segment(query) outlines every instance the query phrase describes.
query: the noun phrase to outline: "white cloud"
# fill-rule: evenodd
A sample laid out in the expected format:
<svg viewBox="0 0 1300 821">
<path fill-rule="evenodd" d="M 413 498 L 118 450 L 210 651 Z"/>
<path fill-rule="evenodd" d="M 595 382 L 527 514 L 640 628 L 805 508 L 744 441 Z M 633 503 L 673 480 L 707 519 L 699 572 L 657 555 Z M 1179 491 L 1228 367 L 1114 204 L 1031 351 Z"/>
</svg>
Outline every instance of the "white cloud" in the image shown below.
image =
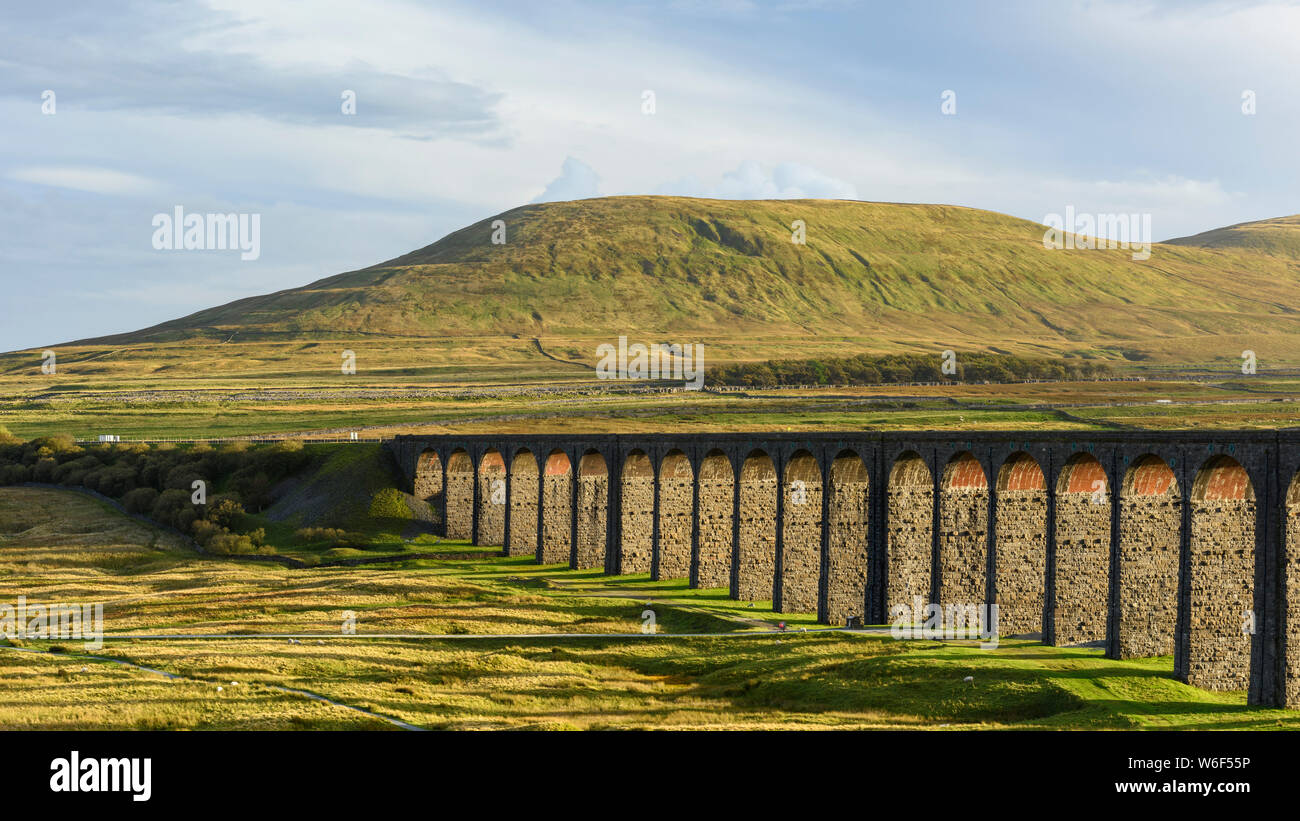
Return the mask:
<svg viewBox="0 0 1300 821">
<path fill-rule="evenodd" d="M 1246 194 L 1227 190 L 1218 179 L 1200 180 L 1171 175 L 1160 177 L 1139 175 L 1130 180 L 1084 180 L 1072 178 L 1046 179 L 1025 179 L 1018 195 L 1022 203 L 1038 203 L 1043 210 L 1043 215 L 1032 215 L 1033 219 L 1040 221 L 1048 214 L 1062 214 L 1068 206 L 1080 214 L 1151 214 L 1153 218 L 1152 230 L 1157 240 L 1191 234 L 1230 222 L 1223 218 L 1226 213 L 1240 213 Z M 1246 221 L 1257 217 L 1243 216 L 1239 221 Z"/>
<path fill-rule="evenodd" d="M 817 169 L 796 163 L 782 163 L 775 166 L 770 173 L 758 162 L 744 159 L 735 170 L 724 173 L 717 184 L 708 186 L 692 175 L 657 186 L 654 192 L 658 194 L 723 199 L 859 199 L 857 188 L 851 183 L 831 176 Z"/>
<path fill-rule="evenodd" d="M 533 203 L 565 201 L 595 197 L 599 196 L 600 177 L 589 165 L 569 155 L 563 162 L 560 175 L 547 185 L 543 193 L 532 200 Z"/>
<path fill-rule="evenodd" d="M 0 170 L 0 202 L 20 202 L 0 231 L 0 275 L 17 283 L 0 339 L 85 336 L 169 318 L 166 307 L 146 314 L 124 295 L 111 312 L 92 300 L 82 310 L 87 332 L 50 332 L 71 325 L 71 299 L 44 314 L 11 306 L 41 303 L 35 270 L 55 272 L 72 285 L 165 282 L 179 294 L 195 285 L 192 307 L 292 285 L 404 253 L 472 222 L 529 201 L 647 192 L 712 197 L 815 197 L 961 204 L 1039 220 L 1072 204 L 1079 213 L 1151 213 L 1158 238 L 1294 211 L 1292 139 L 1300 120 L 1295 88 L 1300 54 L 1292 45 L 1300 8 L 1222 3 L 1182 6 L 1093 0 L 1044 14 L 966 15 L 980 21 L 957 47 L 940 26 L 909 63 L 886 47 L 896 25 L 907 43 L 907 14 L 876 29 L 872 12 L 847 10 L 827 22 L 879 38 L 858 51 L 821 42 L 801 48 L 779 10 L 817 1 L 683 0 L 673 8 L 557 3 L 542 17 L 463 1 L 374 0 L 362 16 L 343 0 L 204 0 L 227 15 L 149 4 L 117 19 L 74 14 L 67 28 L 36 19 L 51 34 L 48 58 L 30 58 L 44 40 L 9 56 L 25 70 L 0 85 L 0 120 L 8 125 Z M 149 217 L 178 203 L 194 210 L 263 212 L 265 258 L 253 269 L 219 255 L 148 254 Z M 1096 105 L 1078 105 L 1049 81 L 1021 84 L 1019 76 L 1089 76 Z M 32 92 L 46 64 L 61 66 L 58 116 L 43 116 Z M 80 46 L 121 39 L 120 31 L 166 47 L 120 54 Z M 941 117 L 937 92 L 950 86 L 962 90 L 960 116 Z M 358 91 L 358 115 L 345 118 L 338 105 L 343 88 Z M 1259 92 L 1259 116 L 1241 115 L 1240 92 Z M 656 93 L 656 114 L 640 111 L 645 89 Z M 1106 38 L 1075 36 L 1104 19 Z M 135 196 L 136 202 L 80 196 L 74 192 Z M 251 94 L 249 76 L 274 78 Z"/>
<path fill-rule="evenodd" d="M 50 166 L 33 166 L 14 169 L 6 175 L 12 180 L 100 194 L 119 195 L 137 195 L 158 193 L 166 188 L 161 183 L 143 176 L 96 167 Z"/>
<path fill-rule="evenodd" d="M 443 76 L 501 96 L 497 108 L 509 147 L 489 147 L 449 138 L 432 150 L 390 143 L 377 152 L 378 134 L 339 134 L 337 129 L 264 127 L 258 131 L 282 133 L 247 141 L 302 167 L 322 185 L 338 192 L 426 200 L 433 191 L 444 198 L 500 211 L 535 197 L 538 168 L 550 168 L 556 156 L 574 155 L 599 171 L 606 192 L 648 193 L 672 177 L 710 180 L 748 158 L 771 169 L 795 157 L 807 167 L 831 170 L 844 185 L 798 179 L 772 180 L 777 189 L 806 190 L 805 196 L 845 196 L 851 185 L 905 185 L 925 176 L 937 182 L 966 178 L 971 173 L 912 134 L 900 140 L 867 105 L 846 106 L 837 92 L 774 73 L 740 71 L 725 57 L 651 34 L 638 24 L 615 15 L 566 15 L 563 27 L 540 29 L 510 15 L 485 16 L 481 10 L 449 4 L 431 8 L 390 0 L 377 0 L 363 17 L 279 1 L 212 0 L 241 19 L 241 26 L 204 32 L 189 44 L 207 50 L 256 54 L 271 67 L 319 64 L 335 73 L 355 64 L 394 74 L 416 74 L 434 60 Z M 642 91 L 656 91 L 658 111 L 653 117 L 641 113 Z M 302 31 L 303 38 L 284 39 L 284 31 Z M 440 43 L 433 58 L 426 43 Z M 864 142 L 863 134 L 882 135 Z"/>
</svg>

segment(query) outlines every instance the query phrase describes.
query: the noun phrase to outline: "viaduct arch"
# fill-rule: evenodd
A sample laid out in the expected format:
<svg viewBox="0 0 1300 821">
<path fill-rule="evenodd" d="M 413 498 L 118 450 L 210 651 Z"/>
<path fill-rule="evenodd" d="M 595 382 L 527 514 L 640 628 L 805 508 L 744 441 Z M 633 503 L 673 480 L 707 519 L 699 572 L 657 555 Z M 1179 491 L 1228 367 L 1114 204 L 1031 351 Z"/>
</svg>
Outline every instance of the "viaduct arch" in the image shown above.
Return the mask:
<svg viewBox="0 0 1300 821">
<path fill-rule="evenodd" d="M 1250 704 L 1300 706 L 1300 433 L 1261 431 L 1091 433 L 1050 432 L 863 432 L 776 434 L 401 436 L 387 443 L 415 495 L 430 502 L 446 536 L 577 569 L 680 580 L 742 600 L 769 601 L 778 612 L 815 613 L 824 624 L 887 623 L 898 608 L 930 603 L 998 606 L 1000 634 L 1037 636 L 1052 645 L 1097 644 L 1113 659 L 1172 654 L 1176 678 L 1210 690 L 1247 689 Z"/>
</svg>

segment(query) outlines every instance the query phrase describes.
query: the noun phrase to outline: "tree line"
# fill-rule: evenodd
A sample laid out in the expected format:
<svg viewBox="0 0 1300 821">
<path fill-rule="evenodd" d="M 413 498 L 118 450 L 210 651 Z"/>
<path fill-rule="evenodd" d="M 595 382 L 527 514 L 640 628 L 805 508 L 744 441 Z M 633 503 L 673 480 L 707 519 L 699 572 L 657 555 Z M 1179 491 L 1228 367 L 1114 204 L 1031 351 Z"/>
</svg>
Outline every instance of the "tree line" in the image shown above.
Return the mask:
<svg viewBox="0 0 1300 821">
<path fill-rule="evenodd" d="M 945 358 L 937 355 L 902 354 L 875 355 L 865 354 L 841 358 L 778 360 L 717 366 L 711 369 L 710 384 L 749 387 L 768 387 L 814 385 L 857 385 L 902 384 L 917 382 L 992 382 L 1089 380 L 1113 376 L 1109 364 L 1089 360 L 1033 358 L 991 353 L 968 353 L 949 357 L 951 373 L 944 373 Z"/>
<path fill-rule="evenodd" d="M 138 514 L 192 536 L 197 543 L 216 553 L 266 553 L 264 529 L 254 527 L 248 513 L 259 513 L 272 503 L 272 490 L 278 482 L 305 468 L 311 459 L 299 441 L 288 441 L 253 446 L 235 441 L 216 448 L 203 443 L 186 448 L 131 443 L 80 446 L 70 436 L 48 436 L 22 442 L 0 427 L 0 486 L 33 482 L 85 488 L 116 500 L 130 513 Z"/>
</svg>

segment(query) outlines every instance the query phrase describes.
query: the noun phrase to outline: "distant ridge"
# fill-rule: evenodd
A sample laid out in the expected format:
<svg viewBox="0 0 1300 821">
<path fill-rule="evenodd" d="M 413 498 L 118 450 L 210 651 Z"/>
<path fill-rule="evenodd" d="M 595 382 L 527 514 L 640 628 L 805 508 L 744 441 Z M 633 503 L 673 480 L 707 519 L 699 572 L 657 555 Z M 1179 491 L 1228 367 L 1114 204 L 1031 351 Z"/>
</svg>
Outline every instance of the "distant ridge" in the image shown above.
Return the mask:
<svg viewBox="0 0 1300 821">
<path fill-rule="evenodd" d="M 841 333 L 850 329 L 989 323 L 989 332 L 1090 338 L 1127 335 L 1137 325 L 1155 333 L 1181 333 L 1215 324 L 1240 330 L 1292 311 L 1297 274 L 1289 262 L 1300 249 L 1300 216 L 1248 223 L 1159 244 L 1151 261 L 1133 261 L 1128 252 L 1045 250 L 1042 225 L 999 214 L 961 207 L 815 200 L 741 201 L 653 197 L 616 197 L 523 206 L 465 227 L 424 248 L 371 267 L 330 277 L 306 286 L 237 301 L 129 334 L 100 338 L 97 342 L 131 343 L 203 332 L 307 336 L 320 332 L 420 336 L 464 332 L 521 334 L 690 329 L 787 329 Z M 792 244 L 790 224 L 800 218 L 807 226 L 807 245 Z M 492 222 L 505 222 L 506 244 L 492 245 Z M 1243 252 L 1229 257 L 1207 250 Z"/>
</svg>

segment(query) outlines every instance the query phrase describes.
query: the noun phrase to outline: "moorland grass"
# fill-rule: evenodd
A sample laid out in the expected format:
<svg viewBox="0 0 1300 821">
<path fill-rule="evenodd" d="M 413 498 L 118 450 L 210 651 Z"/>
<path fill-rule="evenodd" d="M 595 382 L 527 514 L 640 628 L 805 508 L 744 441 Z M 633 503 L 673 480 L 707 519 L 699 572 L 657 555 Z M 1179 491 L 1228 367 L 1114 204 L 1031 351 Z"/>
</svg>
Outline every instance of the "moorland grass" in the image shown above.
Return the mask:
<svg viewBox="0 0 1300 821">
<path fill-rule="evenodd" d="M 0 703 L 0 727 L 86 728 L 392 728 L 377 719 L 282 692 L 277 687 L 305 689 L 345 704 L 429 728 L 912 728 L 955 729 L 1300 728 L 1295 712 L 1247 708 L 1244 693 L 1209 693 L 1172 680 L 1172 658 L 1107 661 L 1096 648 L 1050 648 L 1024 641 L 1005 641 L 991 652 L 969 642 L 897 642 L 885 636 L 813 631 L 811 618 L 774 615 L 765 603 L 732 602 L 721 591 L 689 590 L 679 581 L 651 583 L 644 575 L 614 578 L 511 558 L 403 561 L 379 567 L 300 570 L 196 557 L 165 534 L 76 494 L 31 488 L 0 489 L 0 602 L 24 595 L 31 601 L 103 601 L 110 633 L 248 633 L 248 638 L 110 641 L 94 656 L 126 661 L 179 675 L 178 682 L 90 658 L 77 642 L 21 641 L 27 649 L 63 651 L 36 655 L 0 647 L 6 692 Z M 358 632 L 428 633 L 426 640 L 341 638 L 342 611 L 355 612 Z M 644 608 L 657 611 L 660 635 L 619 639 L 608 633 L 638 633 Z M 572 638 L 435 638 L 442 635 L 580 633 Z M 285 631 L 331 635 L 295 644 L 257 635 Z M 732 637 L 683 637 L 692 632 L 724 632 Z M 791 632 L 764 632 L 781 619 Z"/>
</svg>

